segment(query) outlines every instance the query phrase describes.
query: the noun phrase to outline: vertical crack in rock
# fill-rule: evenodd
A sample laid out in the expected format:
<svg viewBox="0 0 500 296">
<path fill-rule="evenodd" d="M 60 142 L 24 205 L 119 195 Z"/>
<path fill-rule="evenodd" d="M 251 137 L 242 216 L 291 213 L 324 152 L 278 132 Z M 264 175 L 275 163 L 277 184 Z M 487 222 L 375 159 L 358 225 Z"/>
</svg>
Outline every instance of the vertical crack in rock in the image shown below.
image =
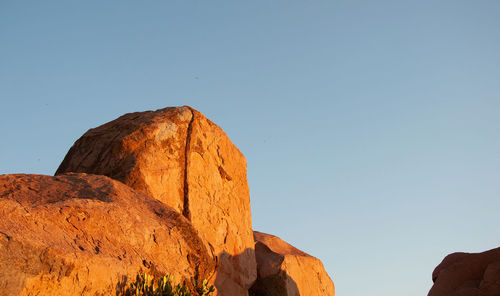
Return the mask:
<svg viewBox="0 0 500 296">
<path fill-rule="evenodd" d="M 190 148 L 191 137 L 192 131 L 192 125 L 195 118 L 195 113 L 191 107 L 187 106 L 187 107 L 190 111 L 192 115 L 191 119 L 188 125 L 187 133 L 186 138 L 185 152 L 184 175 L 184 185 L 183 192 L 184 196 L 183 201 L 183 210 L 182 215 L 190 221 L 191 221 L 191 215 L 189 207 L 189 195 L 188 172 L 188 156 Z"/>
</svg>

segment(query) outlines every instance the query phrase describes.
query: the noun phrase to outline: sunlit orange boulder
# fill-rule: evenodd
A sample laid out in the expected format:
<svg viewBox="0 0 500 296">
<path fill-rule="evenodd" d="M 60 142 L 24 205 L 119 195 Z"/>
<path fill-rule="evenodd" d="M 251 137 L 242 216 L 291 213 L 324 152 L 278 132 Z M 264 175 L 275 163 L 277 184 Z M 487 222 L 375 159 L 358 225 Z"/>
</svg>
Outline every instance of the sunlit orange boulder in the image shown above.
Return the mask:
<svg viewBox="0 0 500 296">
<path fill-rule="evenodd" d="M 0 175 L 0 296 L 27 295 L 51 296 L 58 295 L 116 295 L 129 280 L 133 280 L 140 271 L 155 275 L 168 274 L 192 284 L 194 280 L 213 277 L 215 272 L 215 260 L 189 221 L 170 207 L 121 183 L 104 176 L 80 174 L 67 174 L 54 177 L 39 175 Z"/>
<path fill-rule="evenodd" d="M 496 296 L 500 295 L 500 248 L 496 248 L 482 253 L 454 253 L 446 256 L 440 264 L 435 269 L 432 275 L 434 284 L 427 296 Z"/>
<path fill-rule="evenodd" d="M 279 296 L 335 296 L 335 290 L 334 283 L 328 275 L 321 261 L 299 250 L 275 236 L 255 231 L 254 234 L 256 245 L 255 249 L 258 266 L 258 278 L 251 289 L 252 295 Z"/>
<path fill-rule="evenodd" d="M 215 284 L 222 296 L 244 296 L 256 278 L 256 267 L 252 229 L 249 192 L 246 173 L 246 161 L 243 155 L 229 139 L 223 130 L 197 111 L 189 107 L 174 107 L 159 110 L 126 114 L 112 121 L 86 132 L 71 148 L 56 173 L 79 172 L 105 175 L 122 182 L 136 190 L 143 192 L 175 209 L 190 221 L 208 243 L 208 247 L 218 259 L 218 265 Z"/>
</svg>

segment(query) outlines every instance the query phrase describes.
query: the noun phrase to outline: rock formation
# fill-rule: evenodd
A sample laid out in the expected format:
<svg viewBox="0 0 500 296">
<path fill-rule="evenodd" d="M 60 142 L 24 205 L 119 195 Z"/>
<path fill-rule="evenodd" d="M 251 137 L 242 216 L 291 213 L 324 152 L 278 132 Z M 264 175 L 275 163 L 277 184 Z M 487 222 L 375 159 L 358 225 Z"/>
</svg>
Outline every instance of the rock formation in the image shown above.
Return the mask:
<svg viewBox="0 0 500 296">
<path fill-rule="evenodd" d="M 123 115 L 117 119 L 86 132 L 72 147 L 61 164 L 56 173 L 77 172 L 105 175 L 120 181 L 133 188 L 143 192 L 172 207 L 187 218 L 199 232 L 217 257 L 219 262 L 215 284 L 221 294 L 231 296 L 245 295 L 256 278 L 256 267 L 252 229 L 249 192 L 246 175 L 246 161 L 243 155 L 231 142 L 224 131 L 191 107 L 178 107 Z"/>
<path fill-rule="evenodd" d="M 189 221 L 170 207 L 142 193 L 137 192 L 121 183 L 104 176 L 80 174 L 68 174 L 55 177 L 36 175 L 0 175 L 0 296 L 25 295 L 114 295 L 127 278 L 134 277 L 140 271 L 159 275 L 170 274 L 191 284 L 194 279 L 210 278 L 215 273 L 215 260 Z"/>
<path fill-rule="evenodd" d="M 297 249 L 274 236 L 252 231 L 249 191 L 247 182 L 245 158 L 221 129 L 197 111 L 189 107 L 173 107 L 159 110 L 126 114 L 110 122 L 86 132 L 71 148 L 58 169 L 55 177 L 36 175 L 0 175 L 0 296 L 26 295 L 119 295 L 125 285 L 133 281 L 140 271 L 157 276 L 168 274 L 192 288 L 197 280 L 208 279 L 216 285 L 218 296 L 248 296 L 249 288 L 252 295 L 261 296 L 286 295 L 319 296 L 334 296 L 334 286 L 319 260 Z"/>
<path fill-rule="evenodd" d="M 275 236 L 255 231 L 254 232 L 256 257 L 258 266 L 258 278 L 251 289 L 254 295 L 277 296 L 309 296 L 328 295 L 334 296 L 335 292 L 335 288 L 333 282 L 326 272 L 320 260 L 305 253 L 292 246 Z"/>
<path fill-rule="evenodd" d="M 496 296 L 500 295 L 500 248 L 496 248 L 482 253 L 454 253 L 446 256 L 440 264 L 435 269 L 432 275 L 434 284 L 427 296 Z"/>
</svg>

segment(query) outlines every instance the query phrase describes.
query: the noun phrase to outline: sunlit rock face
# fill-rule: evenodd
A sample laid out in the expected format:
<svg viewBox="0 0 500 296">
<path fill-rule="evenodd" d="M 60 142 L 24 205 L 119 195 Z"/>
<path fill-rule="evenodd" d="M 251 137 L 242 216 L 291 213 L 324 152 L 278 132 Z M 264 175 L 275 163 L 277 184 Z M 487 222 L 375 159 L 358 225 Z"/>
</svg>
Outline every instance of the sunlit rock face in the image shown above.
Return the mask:
<svg viewBox="0 0 500 296">
<path fill-rule="evenodd" d="M 322 261 L 303 252 L 275 236 L 255 231 L 254 234 L 256 245 L 255 249 L 258 266 L 258 278 L 251 289 L 252 295 L 281 296 L 313 296 L 322 295 L 335 296 L 335 291 L 334 283 L 328 275 L 323 266 Z"/>
<path fill-rule="evenodd" d="M 220 295 L 227 296 L 247 295 L 247 291 L 256 278 L 256 266 L 252 228 L 249 192 L 246 173 L 246 161 L 243 155 L 229 139 L 223 130 L 197 111 L 189 107 L 173 107 L 160 110 L 126 114 L 110 122 L 86 132 L 71 148 L 56 173 L 77 172 L 107 175 L 172 207 L 189 220 L 207 242 L 207 246 L 218 259 L 217 273 L 214 279 Z"/>
<path fill-rule="evenodd" d="M 230 296 L 254 296 L 293 295 L 334 295 L 334 285 L 319 260 L 293 247 L 275 236 L 252 231 L 249 191 L 247 182 L 245 158 L 220 128 L 191 107 L 173 107 L 159 110 L 126 114 L 110 122 L 86 132 L 71 148 L 53 177 L 37 175 L 0 175 L 0 290 L 0 295 L 120 295 L 125 283 L 141 271 L 154 275 L 172 275 L 192 288 L 196 280 L 207 279 L 217 287 L 217 295 Z"/>
<path fill-rule="evenodd" d="M 435 269 L 432 275 L 434 284 L 427 296 L 496 296 L 500 295 L 500 248 L 496 248 L 482 253 L 454 253 L 446 256 L 440 264 Z"/>
<path fill-rule="evenodd" d="M 170 274 L 192 286 L 194 281 L 214 276 L 216 263 L 214 256 L 205 248 L 205 243 L 188 220 L 170 207 L 121 183 L 104 176 L 80 174 L 66 174 L 55 177 L 38 175 L 0 175 L 0 296 L 27 295 L 51 296 L 56 295 L 118 295 L 128 280 L 133 279 L 140 272 L 158 275 Z"/>
</svg>

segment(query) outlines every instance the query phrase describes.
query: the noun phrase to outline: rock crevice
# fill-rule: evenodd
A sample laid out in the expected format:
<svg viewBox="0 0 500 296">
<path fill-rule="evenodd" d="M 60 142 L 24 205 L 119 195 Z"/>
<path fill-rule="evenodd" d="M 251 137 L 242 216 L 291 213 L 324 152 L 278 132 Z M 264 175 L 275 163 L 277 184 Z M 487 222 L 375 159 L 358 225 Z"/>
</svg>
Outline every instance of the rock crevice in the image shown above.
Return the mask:
<svg viewBox="0 0 500 296">
<path fill-rule="evenodd" d="M 188 180 L 189 168 L 189 157 L 191 138 L 192 130 L 192 126 L 195 119 L 195 113 L 191 107 L 187 107 L 191 113 L 191 118 L 188 125 L 187 130 L 185 144 L 184 158 L 185 162 L 184 165 L 184 176 L 183 199 L 183 207 L 182 212 L 184 216 L 191 222 L 191 215 L 189 205 L 189 184 Z"/>
</svg>

